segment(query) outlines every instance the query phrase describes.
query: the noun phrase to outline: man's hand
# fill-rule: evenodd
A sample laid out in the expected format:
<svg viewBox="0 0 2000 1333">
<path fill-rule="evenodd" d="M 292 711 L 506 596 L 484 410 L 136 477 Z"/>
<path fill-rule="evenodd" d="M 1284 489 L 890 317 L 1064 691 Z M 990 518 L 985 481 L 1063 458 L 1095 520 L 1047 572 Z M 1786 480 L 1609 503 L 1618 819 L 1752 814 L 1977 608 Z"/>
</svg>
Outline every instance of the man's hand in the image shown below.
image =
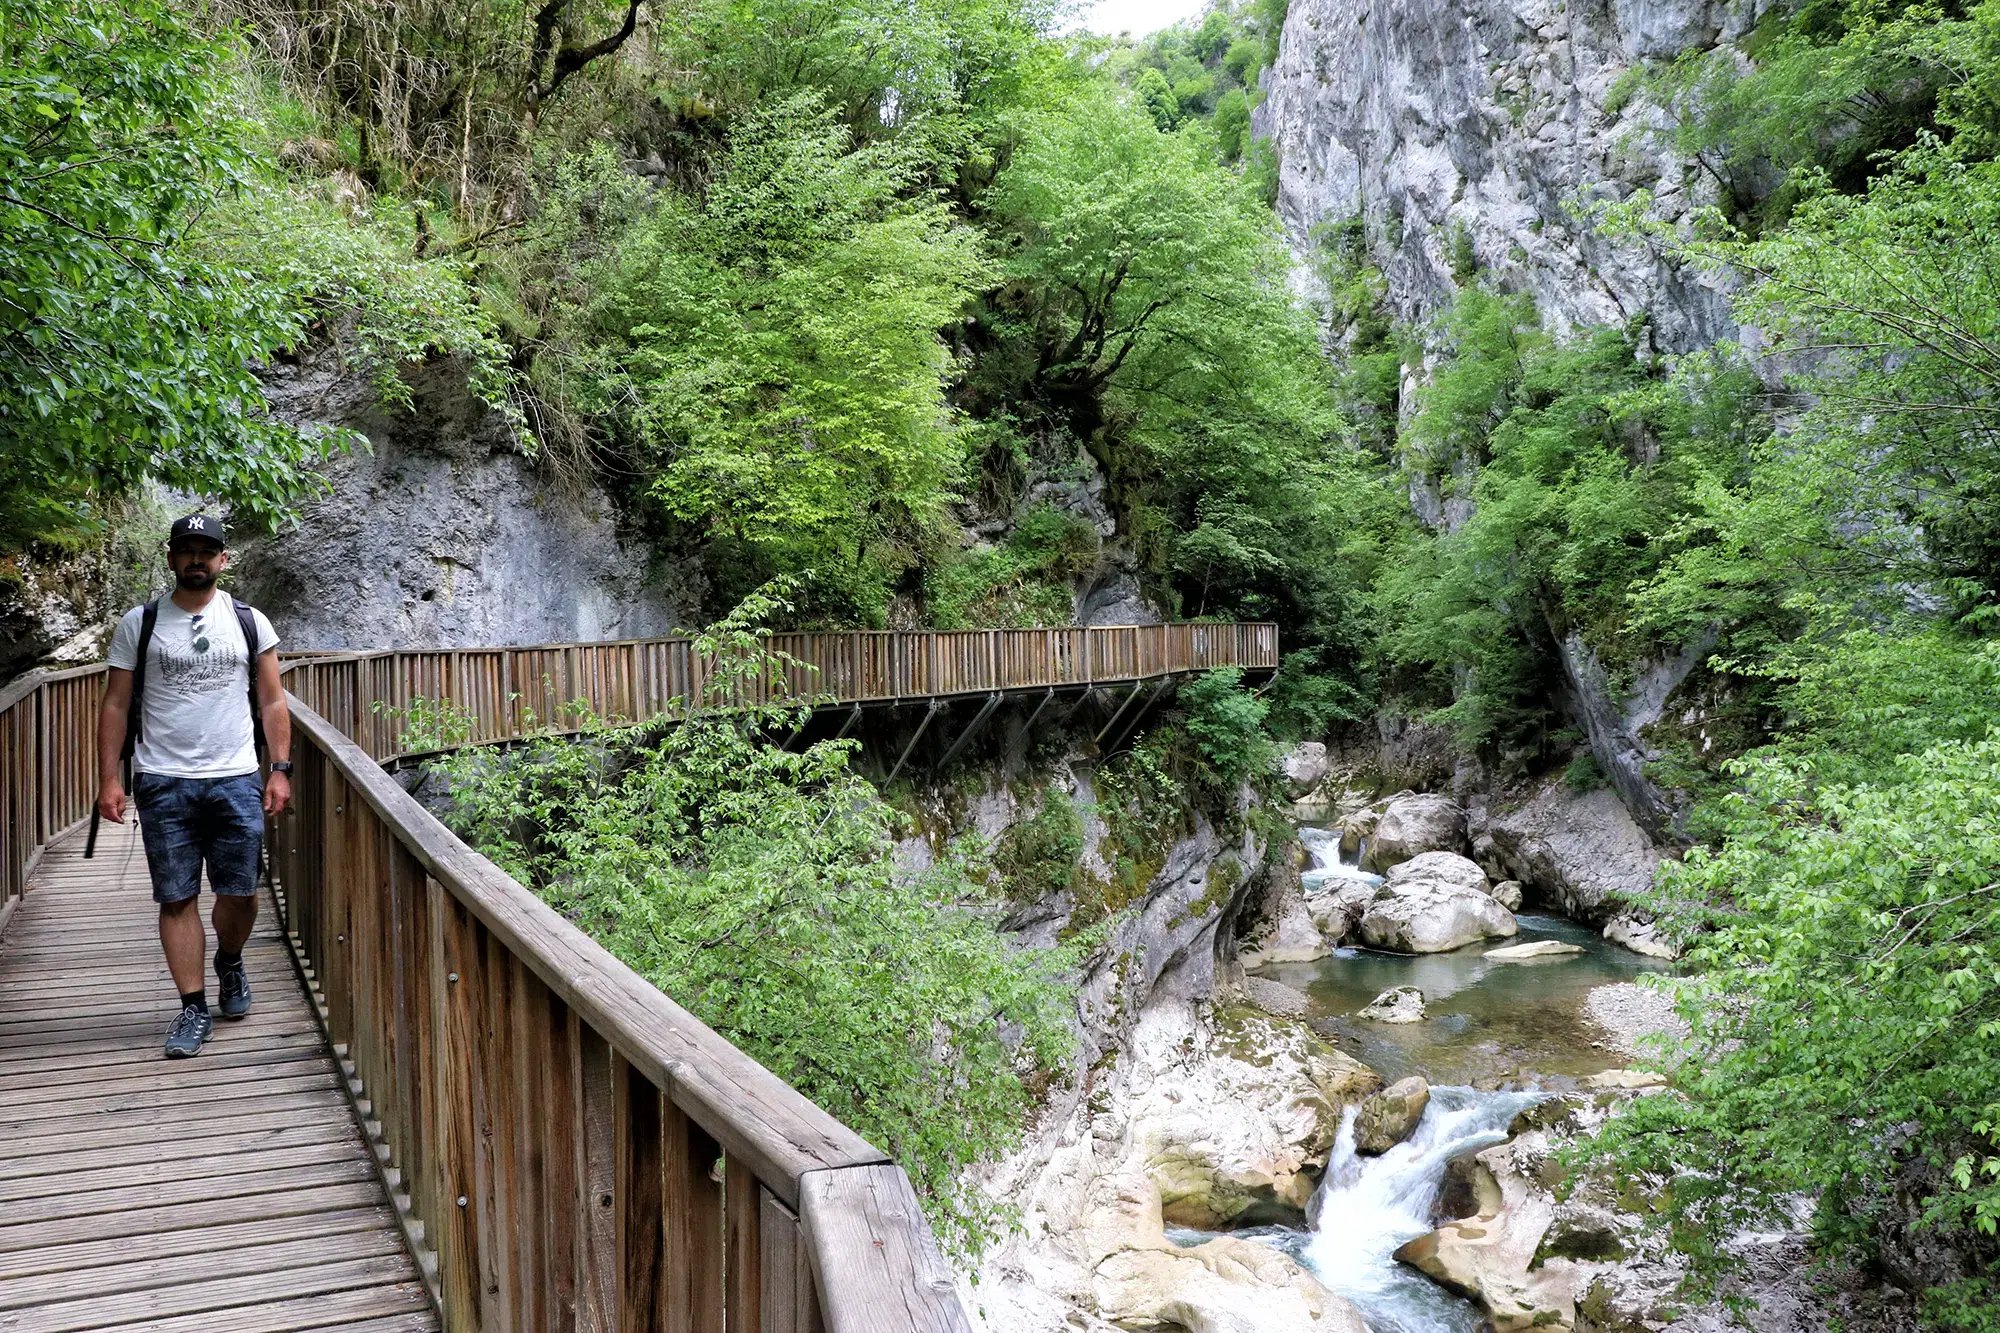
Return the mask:
<svg viewBox="0 0 2000 1333">
<path fill-rule="evenodd" d="M 127 795 L 121 783 L 115 779 L 101 785 L 96 804 L 96 810 L 103 819 L 122 824 L 127 803 Z"/>
<path fill-rule="evenodd" d="M 272 772 L 267 775 L 263 796 L 263 808 L 267 817 L 274 817 L 280 814 L 289 806 L 292 794 L 289 776 L 280 772 Z"/>
</svg>

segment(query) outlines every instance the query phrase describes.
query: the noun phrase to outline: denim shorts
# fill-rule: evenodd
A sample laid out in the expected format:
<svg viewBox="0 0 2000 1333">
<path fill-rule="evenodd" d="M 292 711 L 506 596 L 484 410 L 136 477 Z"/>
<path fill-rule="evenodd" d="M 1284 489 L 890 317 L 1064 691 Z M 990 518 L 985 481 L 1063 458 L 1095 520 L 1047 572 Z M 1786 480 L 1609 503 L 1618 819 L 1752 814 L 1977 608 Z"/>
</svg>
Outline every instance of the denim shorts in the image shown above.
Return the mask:
<svg viewBox="0 0 2000 1333">
<path fill-rule="evenodd" d="M 254 773 L 214 778 L 189 778 L 140 773 L 134 775 L 132 795 L 138 811 L 156 903 L 171 904 L 191 899 L 199 893 L 201 872 L 205 861 L 212 891 L 221 896 L 251 896 L 256 890 L 264 826 L 261 777 Z"/>
</svg>

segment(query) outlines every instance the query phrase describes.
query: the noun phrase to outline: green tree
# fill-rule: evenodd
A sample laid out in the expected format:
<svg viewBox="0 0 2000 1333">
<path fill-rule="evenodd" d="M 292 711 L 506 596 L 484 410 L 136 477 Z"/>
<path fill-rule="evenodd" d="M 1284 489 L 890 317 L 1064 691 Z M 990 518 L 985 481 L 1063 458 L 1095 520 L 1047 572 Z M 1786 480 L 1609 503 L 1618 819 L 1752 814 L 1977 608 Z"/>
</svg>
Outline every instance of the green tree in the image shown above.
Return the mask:
<svg viewBox="0 0 2000 1333">
<path fill-rule="evenodd" d="M 1572 634 L 1606 662 L 1628 663 L 1677 649 L 1712 623 L 1700 616 L 1639 618 L 1630 601 L 1674 554 L 1679 520 L 1695 511 L 1702 489 L 1735 475 L 1760 433 L 1750 373 L 1720 354 L 1690 358 L 1674 373 L 1639 356 L 1631 332 L 1604 329 L 1568 342 L 1551 341 L 1535 327 L 1532 305 L 1471 288 L 1460 295 L 1448 325 L 1453 353 L 1420 395 L 1418 412 L 1402 444 L 1405 466 L 1469 512 L 1455 527 L 1411 546 L 1380 582 L 1384 647 L 1393 661 L 1426 674 L 1431 699 L 1450 702 L 1437 713 L 1468 747 L 1492 746 L 1518 763 L 1538 763 L 1568 723 L 1557 702 L 1558 646 Z M 1745 622 L 1769 608 L 1740 607 Z"/>
<path fill-rule="evenodd" d="M 1067 993 L 1053 978 L 1075 960 L 1072 951 L 1016 947 L 993 927 L 994 904 L 960 861 L 948 857 L 919 877 L 897 873 L 893 853 L 901 819 L 851 767 L 854 742 L 822 742 L 793 753 L 765 738 L 790 734 L 804 721 L 805 704 L 744 708 L 736 702 L 758 684 L 782 681 L 789 662 L 770 651 L 755 625 L 787 608 L 762 594 L 698 638 L 695 650 L 717 667 L 689 719 L 665 732 L 595 727 L 581 740 L 537 741 L 502 765 L 475 751 L 451 763 L 452 825 L 572 917 L 664 992 L 906 1167 L 946 1247 L 972 1255 L 997 1234 L 1002 1211 L 964 1171 L 1014 1144 L 1032 1103 L 1027 1078 L 1059 1069 L 1070 1051 Z"/>
<path fill-rule="evenodd" d="M 1249 106 L 1242 89 L 1234 89 L 1223 95 L 1217 103 L 1212 122 L 1219 149 L 1225 161 L 1234 162 L 1241 156 L 1246 136 L 1249 132 Z"/>
<path fill-rule="evenodd" d="M 1820 756 L 1763 755 L 1741 766 L 1742 790 L 1727 801 L 1726 842 L 1670 868 L 1653 908 L 1689 934 L 1694 975 L 1679 1003 L 1693 1035 L 1670 1065 L 1675 1093 L 1638 1101 L 1612 1119 L 1591 1153 L 1654 1197 L 1677 1248 L 1695 1258 L 1702 1287 L 1732 1266 L 1726 1240 L 1747 1228 L 1784 1225 L 1801 1193 L 1814 1200 L 1813 1233 L 1822 1250 L 1865 1263 L 1892 1237 L 1916 1229 L 1935 1254 L 1960 1256 L 1961 1278 L 1921 1294 L 1931 1327 L 1990 1331 L 2000 1319 L 2000 1068 L 2000 969 L 1991 947 L 2000 930 L 2000 729 L 1983 739 L 1950 740 L 1849 771 L 1860 779 L 1828 782 Z M 1996 656 L 1985 644 L 1971 658 L 1988 687 L 1980 708 L 1991 721 Z M 1946 669 L 1968 665 L 1965 647 L 1933 639 L 1926 650 Z M 1881 709 L 1894 695 L 1845 692 L 1849 714 Z M 1852 716 L 1821 744 L 1855 738 L 1868 727 Z"/>
<path fill-rule="evenodd" d="M 320 446 L 269 417 L 252 366 L 300 339 L 304 311 L 236 265 L 189 242 L 204 214 L 244 186 L 253 171 L 242 124 L 228 112 L 219 51 L 165 4 L 5 0 L 0 5 L 0 267 L 0 435 L 0 546 L 90 523 L 100 496 L 125 494 L 145 479 L 224 499 L 239 511 L 266 523 L 284 516 L 305 488 Z"/>
<path fill-rule="evenodd" d="M 1179 123 L 1182 115 L 1182 106 L 1166 77 L 1159 69 L 1149 67 L 1141 73 L 1135 85 L 1135 91 L 1160 132 L 1172 131 Z"/>
<path fill-rule="evenodd" d="M 894 144 L 859 148 L 837 119 L 804 94 L 768 106 L 742 124 L 700 197 L 669 191 L 645 198 L 590 284 L 591 299 L 573 315 L 588 407 L 617 423 L 616 441 L 648 469 L 651 495 L 694 542 L 731 547 L 750 566 L 746 579 L 768 572 L 816 570 L 821 596 L 846 615 L 880 616 L 885 581 L 909 564 L 959 482 L 963 451 L 943 390 L 957 368 L 938 331 L 955 317 L 989 273 L 979 237 L 915 184 L 919 165 Z"/>
</svg>

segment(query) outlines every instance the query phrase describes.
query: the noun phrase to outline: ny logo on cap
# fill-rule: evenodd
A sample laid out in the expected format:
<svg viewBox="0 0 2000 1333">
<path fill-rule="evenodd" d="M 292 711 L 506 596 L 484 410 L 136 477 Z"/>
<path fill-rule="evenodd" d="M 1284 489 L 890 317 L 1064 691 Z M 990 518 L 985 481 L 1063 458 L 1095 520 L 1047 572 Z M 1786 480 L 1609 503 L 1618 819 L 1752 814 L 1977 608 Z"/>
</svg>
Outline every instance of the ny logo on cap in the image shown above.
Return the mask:
<svg viewBox="0 0 2000 1333">
<path fill-rule="evenodd" d="M 204 531 L 206 522 L 205 518 L 197 516 L 189 519 L 187 527 L 191 531 Z"/>
</svg>

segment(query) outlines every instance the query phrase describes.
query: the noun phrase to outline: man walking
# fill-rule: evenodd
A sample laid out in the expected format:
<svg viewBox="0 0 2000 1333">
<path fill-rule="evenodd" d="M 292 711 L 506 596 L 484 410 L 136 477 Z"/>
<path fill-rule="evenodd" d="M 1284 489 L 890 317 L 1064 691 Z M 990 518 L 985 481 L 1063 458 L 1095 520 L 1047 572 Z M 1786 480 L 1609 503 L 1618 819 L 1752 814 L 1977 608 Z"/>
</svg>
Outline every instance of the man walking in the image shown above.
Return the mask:
<svg viewBox="0 0 2000 1333">
<path fill-rule="evenodd" d="M 241 952 L 254 922 L 264 819 L 282 812 L 290 800 L 289 723 L 275 650 L 278 638 L 266 617 L 215 587 L 228 562 L 224 526 L 214 516 L 190 515 L 171 525 L 166 558 L 176 582 L 170 595 L 127 612 L 115 631 L 108 657 L 109 679 L 99 723 L 99 816 L 122 824 L 128 799 L 119 775 L 120 757 L 132 758 L 133 787 L 159 918 L 160 938 L 182 1006 L 168 1033 L 164 1053 L 169 1059 L 197 1056 L 214 1030 L 202 973 L 205 936 L 197 905 L 204 863 L 215 898 L 217 1009 L 225 1020 L 246 1017 L 252 1000 Z M 259 784 L 256 746 L 260 724 L 272 762 L 268 784 Z"/>
</svg>

